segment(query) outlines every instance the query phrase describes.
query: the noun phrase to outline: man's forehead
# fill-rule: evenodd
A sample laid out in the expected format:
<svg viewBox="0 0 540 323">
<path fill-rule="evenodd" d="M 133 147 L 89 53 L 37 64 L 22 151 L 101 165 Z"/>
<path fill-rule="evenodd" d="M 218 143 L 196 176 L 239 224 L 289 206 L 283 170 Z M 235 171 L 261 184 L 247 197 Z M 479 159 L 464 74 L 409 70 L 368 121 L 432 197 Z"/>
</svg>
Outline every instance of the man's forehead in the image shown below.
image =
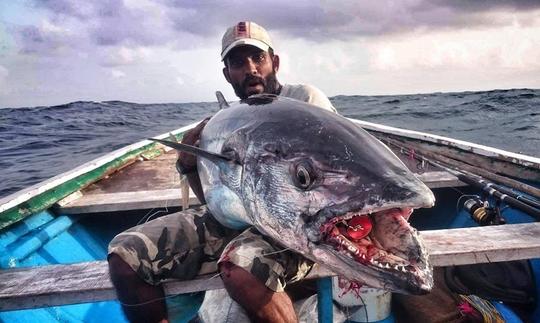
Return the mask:
<svg viewBox="0 0 540 323">
<path fill-rule="evenodd" d="M 264 51 L 257 47 L 249 45 L 241 45 L 243 46 L 238 46 L 231 50 L 227 55 L 226 59 L 235 58 L 245 56 L 254 55 L 252 54 L 266 53 L 266 51 Z"/>
</svg>

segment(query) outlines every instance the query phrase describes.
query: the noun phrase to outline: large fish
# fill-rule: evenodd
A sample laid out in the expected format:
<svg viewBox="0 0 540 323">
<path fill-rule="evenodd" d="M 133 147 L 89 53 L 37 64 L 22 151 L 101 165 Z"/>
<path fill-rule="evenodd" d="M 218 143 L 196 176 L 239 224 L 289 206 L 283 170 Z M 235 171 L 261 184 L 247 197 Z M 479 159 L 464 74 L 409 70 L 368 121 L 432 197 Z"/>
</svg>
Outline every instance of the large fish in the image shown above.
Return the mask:
<svg viewBox="0 0 540 323">
<path fill-rule="evenodd" d="M 162 142 L 177 149 L 188 150 L 198 155 L 198 169 L 209 210 L 225 226 L 238 229 L 254 225 L 261 233 L 278 241 L 287 247 L 347 278 L 374 287 L 405 293 L 421 294 L 430 290 L 433 284 L 431 267 L 427 255 L 416 230 L 411 227 L 407 220 L 414 209 L 433 206 L 434 198 L 432 192 L 406 168 L 404 164 L 383 144 L 351 121 L 341 116 L 296 100 L 270 95 L 261 95 L 252 97 L 219 112 L 209 120 L 201 135 L 199 150 L 177 144 Z"/>
</svg>

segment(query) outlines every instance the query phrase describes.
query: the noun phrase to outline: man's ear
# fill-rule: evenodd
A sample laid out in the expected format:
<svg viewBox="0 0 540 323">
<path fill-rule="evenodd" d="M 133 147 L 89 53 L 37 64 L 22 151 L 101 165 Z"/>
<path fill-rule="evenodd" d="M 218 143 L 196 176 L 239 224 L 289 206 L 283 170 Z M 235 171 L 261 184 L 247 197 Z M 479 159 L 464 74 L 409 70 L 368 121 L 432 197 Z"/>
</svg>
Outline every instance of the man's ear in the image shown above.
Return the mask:
<svg viewBox="0 0 540 323">
<path fill-rule="evenodd" d="M 272 59 L 273 61 L 273 67 L 275 72 L 277 72 L 279 69 L 280 60 L 278 55 L 274 54 Z"/>
<path fill-rule="evenodd" d="M 228 69 L 227 67 L 224 67 L 222 71 L 224 76 L 228 83 L 231 83 L 231 81 Z"/>
</svg>

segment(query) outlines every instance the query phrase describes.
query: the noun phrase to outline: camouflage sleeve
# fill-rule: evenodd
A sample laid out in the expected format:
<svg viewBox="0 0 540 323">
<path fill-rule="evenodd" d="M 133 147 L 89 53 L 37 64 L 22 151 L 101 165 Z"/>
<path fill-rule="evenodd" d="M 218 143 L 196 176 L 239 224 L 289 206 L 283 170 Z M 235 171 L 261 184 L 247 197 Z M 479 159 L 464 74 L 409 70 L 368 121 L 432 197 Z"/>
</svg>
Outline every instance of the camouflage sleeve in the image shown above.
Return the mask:
<svg viewBox="0 0 540 323">
<path fill-rule="evenodd" d="M 110 242 L 108 252 L 117 254 L 143 279 L 147 282 L 155 285 L 172 278 L 184 280 L 190 279 L 200 274 L 215 272 L 217 268 L 216 263 L 224 247 L 237 233 L 220 225 L 207 211 L 205 207 L 201 207 L 164 216 L 129 229 L 119 234 Z"/>
<path fill-rule="evenodd" d="M 289 250 L 282 246 L 277 242 L 260 234 L 256 229 L 250 228 L 240 234 L 227 245 L 220 258 L 218 263 L 226 262 L 230 262 L 244 269 L 253 275 L 267 287 L 276 292 L 281 292 L 285 290 L 286 285 L 303 279 L 310 271 L 315 264 L 299 254 Z"/>
</svg>

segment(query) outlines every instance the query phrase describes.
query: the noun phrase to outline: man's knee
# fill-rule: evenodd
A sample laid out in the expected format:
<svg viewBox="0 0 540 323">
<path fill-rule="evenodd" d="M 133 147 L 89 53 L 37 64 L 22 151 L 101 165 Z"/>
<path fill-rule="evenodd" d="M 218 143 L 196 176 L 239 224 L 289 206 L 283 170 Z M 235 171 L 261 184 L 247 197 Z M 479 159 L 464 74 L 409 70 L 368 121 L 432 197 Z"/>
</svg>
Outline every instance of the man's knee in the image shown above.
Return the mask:
<svg viewBox="0 0 540 323">
<path fill-rule="evenodd" d="M 134 285 L 138 285 L 143 282 L 143 281 L 135 271 L 131 267 L 128 263 L 123 260 L 119 255 L 113 253 L 108 256 L 109 272 L 111 280 L 116 288 L 121 294 L 123 290 Z"/>
<path fill-rule="evenodd" d="M 230 262 L 223 262 L 219 264 L 219 268 L 220 274 L 221 274 L 223 279 L 229 279 L 231 275 L 232 272 L 237 272 L 237 271 L 239 267 Z"/>
<path fill-rule="evenodd" d="M 224 284 L 226 288 L 234 299 L 238 294 L 248 291 L 260 291 L 261 288 L 266 289 L 266 286 L 261 282 L 254 276 L 246 270 L 230 262 L 223 262 L 219 264 L 219 270 Z"/>
<path fill-rule="evenodd" d="M 160 286 L 155 286 L 146 282 L 119 256 L 113 253 L 109 255 L 108 259 L 110 276 L 125 314 L 130 322 L 167 322 L 167 311 L 163 291 Z"/>
<path fill-rule="evenodd" d="M 251 289 L 247 287 L 262 288 L 267 289 L 263 282 L 259 281 L 255 276 L 243 268 L 236 265 L 230 262 L 223 262 L 219 264 L 219 271 L 225 286 L 228 290 L 231 288 Z"/>
</svg>

